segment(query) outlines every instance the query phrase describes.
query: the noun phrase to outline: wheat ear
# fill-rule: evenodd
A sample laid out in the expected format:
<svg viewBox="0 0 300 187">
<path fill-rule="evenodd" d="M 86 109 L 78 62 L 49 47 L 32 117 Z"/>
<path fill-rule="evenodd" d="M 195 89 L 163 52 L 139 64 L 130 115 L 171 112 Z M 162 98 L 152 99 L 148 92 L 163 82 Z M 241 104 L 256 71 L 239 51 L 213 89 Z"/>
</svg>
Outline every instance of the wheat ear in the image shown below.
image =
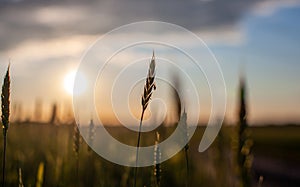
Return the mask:
<svg viewBox="0 0 300 187">
<path fill-rule="evenodd" d="M 76 125 L 76 123 L 74 123 L 73 126 L 74 126 L 73 129 L 73 150 L 75 155 L 76 167 L 75 165 L 76 178 L 79 179 L 79 153 L 81 141 L 80 130 L 79 132 L 80 124 Z"/>
<path fill-rule="evenodd" d="M 160 135 L 157 131 L 156 133 L 156 139 L 154 149 L 154 174 L 156 181 L 156 186 L 158 187 L 160 186 L 161 176 L 161 163 L 160 165 L 161 159 L 161 151 L 159 145 L 158 146 L 160 139 Z"/>
<path fill-rule="evenodd" d="M 10 106 L 10 71 L 9 73 L 10 68 L 10 64 L 9 63 L 7 70 L 2 87 L 1 102 L 2 115 L 1 116 L 2 120 L 3 136 L 4 139 L 3 144 L 3 154 L 2 181 L 2 186 L 4 187 L 5 185 L 5 171 L 6 153 L 6 148 L 7 132 L 9 125 Z"/>
<path fill-rule="evenodd" d="M 81 138 L 80 136 L 79 127 L 79 123 L 77 127 L 76 123 L 74 123 L 73 126 L 73 150 L 76 157 L 76 159 L 78 159 L 80 146 L 81 141 L 80 138 Z"/>
<path fill-rule="evenodd" d="M 93 119 L 91 119 L 89 125 L 89 130 L 88 143 L 89 147 L 88 145 L 88 152 L 91 152 L 92 149 L 91 148 L 93 145 L 94 140 L 95 136 L 95 125 L 93 121 Z"/>
<path fill-rule="evenodd" d="M 240 96 L 239 116 L 238 133 L 238 150 L 237 154 L 238 160 L 238 164 L 241 177 L 241 182 L 243 187 L 250 187 L 251 185 L 251 174 L 250 176 L 252 161 L 252 154 L 251 154 L 253 142 L 251 138 L 249 137 L 248 132 L 247 112 L 246 93 L 246 87 L 244 78 L 241 78 L 240 83 L 240 88 L 239 92 Z"/>
<path fill-rule="evenodd" d="M 149 66 L 148 73 L 146 81 L 144 88 L 144 92 L 142 96 L 142 102 L 141 100 L 142 107 L 142 111 L 140 121 L 138 136 L 137 145 L 136 155 L 136 159 L 134 175 L 134 187 L 136 187 L 136 178 L 137 174 L 138 156 L 139 150 L 141 135 L 141 128 L 144 115 L 144 113 L 150 101 L 153 91 L 154 90 L 156 89 L 156 86 L 154 81 L 155 77 L 155 61 L 154 50 L 153 53 L 151 61 Z"/>
</svg>

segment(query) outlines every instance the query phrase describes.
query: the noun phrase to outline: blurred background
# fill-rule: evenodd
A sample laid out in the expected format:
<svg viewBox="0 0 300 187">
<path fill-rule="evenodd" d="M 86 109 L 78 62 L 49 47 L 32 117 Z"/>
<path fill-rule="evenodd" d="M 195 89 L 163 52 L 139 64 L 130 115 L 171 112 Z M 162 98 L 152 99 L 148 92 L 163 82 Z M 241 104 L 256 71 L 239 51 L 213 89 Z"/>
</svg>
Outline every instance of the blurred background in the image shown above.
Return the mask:
<svg viewBox="0 0 300 187">
<path fill-rule="evenodd" d="M 204 102 L 198 128 L 191 141 L 190 146 L 171 159 L 161 164 L 161 186 L 281 186 L 300 186 L 300 104 L 300 88 L 298 83 L 300 66 L 300 25 L 298 21 L 300 17 L 300 0 L 230 0 L 226 1 L 216 0 L 198 0 L 184 1 L 176 0 L 154 1 L 118 0 L 109 1 L 49 0 L 0 0 L 0 77 L 4 77 L 9 61 L 11 65 L 11 124 L 8 134 L 6 181 L 7 186 L 15 186 L 21 183 L 25 186 L 132 186 L 132 168 L 119 166 L 104 160 L 91 150 L 87 146 L 81 138 L 75 125 L 72 103 L 72 92 L 76 71 L 85 52 L 99 37 L 117 27 L 137 21 L 153 20 L 174 23 L 196 33 L 208 46 L 216 57 L 222 70 L 227 90 L 227 107 L 222 129 L 213 145 L 203 153 L 199 153 L 197 149 L 210 113 L 210 102 Z M 144 145 L 154 145 L 156 130 L 161 134 L 161 141 L 172 133 L 183 113 L 183 106 L 176 108 L 176 94 L 172 94 L 174 103 L 168 119 L 158 129 L 144 134 Z M 136 134 L 121 126 L 111 113 L 102 111 L 108 131 L 115 137 L 128 144 L 135 144 Z M 155 186 L 157 179 L 152 167 L 140 168 L 138 186 Z M 82 123 L 89 126 L 90 137 L 89 142 L 93 141 L 94 124 L 89 121 L 96 117 L 92 115 Z M 188 151 L 189 169 L 185 164 L 185 155 Z M 206 92 L 208 87 L 198 87 Z M 140 109 L 139 103 L 132 105 Z M 145 56 L 151 57 L 151 52 Z"/>
</svg>

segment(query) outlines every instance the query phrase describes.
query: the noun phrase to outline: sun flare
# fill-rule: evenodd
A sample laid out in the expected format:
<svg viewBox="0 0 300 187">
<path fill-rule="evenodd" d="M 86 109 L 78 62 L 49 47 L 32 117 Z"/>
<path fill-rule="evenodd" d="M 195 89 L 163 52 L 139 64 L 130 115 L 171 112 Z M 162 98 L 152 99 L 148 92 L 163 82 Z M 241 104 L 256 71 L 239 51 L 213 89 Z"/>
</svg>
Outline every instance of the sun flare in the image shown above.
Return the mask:
<svg viewBox="0 0 300 187">
<path fill-rule="evenodd" d="M 79 72 L 78 73 L 75 71 L 73 70 L 66 74 L 66 76 L 64 78 L 64 88 L 67 93 L 71 95 L 76 95 L 80 94 L 85 91 L 86 87 L 86 80 L 83 74 Z M 74 85 L 76 76 L 76 72 L 77 74 L 77 80 L 75 89 L 74 90 Z"/>
</svg>

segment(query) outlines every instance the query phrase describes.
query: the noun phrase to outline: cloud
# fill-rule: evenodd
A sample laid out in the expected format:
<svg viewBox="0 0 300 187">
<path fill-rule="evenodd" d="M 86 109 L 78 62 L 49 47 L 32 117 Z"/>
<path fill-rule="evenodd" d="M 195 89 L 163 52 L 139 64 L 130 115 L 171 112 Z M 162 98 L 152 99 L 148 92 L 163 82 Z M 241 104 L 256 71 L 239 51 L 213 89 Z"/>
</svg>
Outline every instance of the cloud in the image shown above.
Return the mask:
<svg viewBox="0 0 300 187">
<path fill-rule="evenodd" d="M 122 25 L 138 21 L 153 20 L 168 22 L 180 25 L 190 30 L 205 34 L 211 42 L 216 35 L 221 41 L 229 37 L 235 42 L 243 36 L 235 25 L 248 11 L 259 12 L 267 12 L 281 6 L 299 3 L 299 1 L 293 0 L 254 0 L 250 1 L 246 0 L 234 0 L 224 1 L 220 0 L 208 1 L 191 0 L 191 1 L 174 0 L 154 1 L 121 0 L 113 1 L 60 1 L 54 0 L 52 1 L 16 1 L 0 1 L 0 50 L 5 50 L 9 48 L 15 48 L 23 42 L 36 39 L 43 40 L 79 35 L 100 35 Z M 220 35 L 225 27 L 227 31 Z"/>
<path fill-rule="evenodd" d="M 263 16 L 269 16 L 273 14 L 277 10 L 282 7 L 291 7 L 296 6 L 300 4 L 299 0 L 274 0 L 272 1 L 263 1 L 256 4 L 252 9 L 255 15 L 256 14 Z"/>
</svg>

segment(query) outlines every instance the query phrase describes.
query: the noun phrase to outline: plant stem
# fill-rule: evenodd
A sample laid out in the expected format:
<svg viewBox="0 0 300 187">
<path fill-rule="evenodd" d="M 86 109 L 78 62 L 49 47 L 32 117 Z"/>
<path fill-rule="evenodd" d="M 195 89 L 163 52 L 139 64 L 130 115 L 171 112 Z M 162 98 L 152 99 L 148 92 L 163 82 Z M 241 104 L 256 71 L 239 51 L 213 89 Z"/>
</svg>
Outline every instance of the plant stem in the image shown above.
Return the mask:
<svg viewBox="0 0 300 187">
<path fill-rule="evenodd" d="M 137 174 L 138 156 L 140 143 L 141 135 L 141 130 L 143 118 L 145 110 L 144 108 L 142 111 L 140 122 L 138 134 L 137 148 L 136 155 L 136 162 L 135 167 L 136 165 L 134 172 L 134 187 L 136 187 L 136 180 Z"/>
<path fill-rule="evenodd" d="M 76 174 L 77 182 L 76 186 L 79 186 L 79 180 L 80 182 L 79 177 L 79 158 L 78 157 L 80 156 L 77 156 L 76 159 Z"/>
<path fill-rule="evenodd" d="M 186 171 L 187 176 L 186 181 L 186 187 L 190 186 L 189 185 L 189 166 L 188 155 L 188 151 L 189 150 L 185 149 L 185 155 L 186 161 L 186 165 L 187 173 Z"/>
<path fill-rule="evenodd" d="M 3 160 L 2 167 L 3 165 L 2 170 L 2 187 L 5 187 L 5 170 L 6 156 L 6 140 L 7 140 L 6 136 L 6 132 L 4 132 L 4 136 L 3 149 Z"/>
</svg>

